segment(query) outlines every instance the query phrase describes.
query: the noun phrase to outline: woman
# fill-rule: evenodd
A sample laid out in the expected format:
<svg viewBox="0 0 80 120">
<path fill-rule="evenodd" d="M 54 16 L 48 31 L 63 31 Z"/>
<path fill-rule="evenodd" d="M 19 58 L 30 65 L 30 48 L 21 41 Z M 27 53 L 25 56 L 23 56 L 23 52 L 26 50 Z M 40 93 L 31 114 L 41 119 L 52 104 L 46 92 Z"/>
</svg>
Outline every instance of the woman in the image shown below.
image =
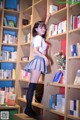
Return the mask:
<svg viewBox="0 0 80 120">
<path fill-rule="evenodd" d="M 29 115 L 30 117 L 34 117 L 35 115 L 35 113 L 32 108 L 32 100 L 34 92 L 34 91 L 36 88 L 36 86 L 40 77 L 41 73 L 46 74 L 47 72 L 47 66 L 49 65 L 49 61 L 47 57 L 46 56 L 47 43 L 45 42 L 46 30 L 46 25 L 43 21 L 39 21 L 35 23 L 32 31 L 32 36 L 33 36 L 32 40 L 32 44 L 34 55 L 34 59 L 29 62 L 25 67 L 24 69 L 28 72 L 32 73 L 31 74 L 31 77 L 29 87 L 27 93 L 26 100 L 27 98 L 27 104 L 25 110 L 25 114 Z M 47 17 L 46 22 L 46 24 L 50 16 L 50 13 Z"/>
</svg>

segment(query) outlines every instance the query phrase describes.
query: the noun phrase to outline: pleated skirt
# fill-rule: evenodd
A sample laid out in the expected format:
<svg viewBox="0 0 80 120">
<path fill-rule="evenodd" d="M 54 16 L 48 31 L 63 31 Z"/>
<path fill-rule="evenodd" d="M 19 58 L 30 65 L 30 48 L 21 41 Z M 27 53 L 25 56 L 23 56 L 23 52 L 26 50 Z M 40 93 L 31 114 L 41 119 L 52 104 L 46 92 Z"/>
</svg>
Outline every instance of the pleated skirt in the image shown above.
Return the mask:
<svg viewBox="0 0 80 120">
<path fill-rule="evenodd" d="M 33 60 L 32 60 L 25 66 L 24 70 L 30 73 L 32 69 L 33 70 L 41 71 L 41 73 L 46 74 L 47 72 L 47 65 L 46 67 L 45 62 L 44 58 L 43 58 L 39 56 L 35 56 Z"/>
</svg>

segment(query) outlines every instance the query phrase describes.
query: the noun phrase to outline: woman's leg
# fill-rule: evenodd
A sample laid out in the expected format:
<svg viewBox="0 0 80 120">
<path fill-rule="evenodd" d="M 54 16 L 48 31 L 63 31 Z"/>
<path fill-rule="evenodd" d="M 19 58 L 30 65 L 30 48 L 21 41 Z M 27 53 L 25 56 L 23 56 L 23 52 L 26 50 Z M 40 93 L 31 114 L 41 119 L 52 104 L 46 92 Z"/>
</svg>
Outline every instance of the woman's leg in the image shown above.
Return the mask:
<svg viewBox="0 0 80 120">
<path fill-rule="evenodd" d="M 26 100 L 27 98 L 27 103 L 25 111 L 25 113 L 31 117 L 35 116 L 34 115 L 33 111 L 32 110 L 32 102 L 34 91 L 36 88 L 37 83 L 41 74 L 41 72 L 40 71 L 32 70 L 31 71 L 31 75 L 30 82 L 27 93 Z"/>
</svg>

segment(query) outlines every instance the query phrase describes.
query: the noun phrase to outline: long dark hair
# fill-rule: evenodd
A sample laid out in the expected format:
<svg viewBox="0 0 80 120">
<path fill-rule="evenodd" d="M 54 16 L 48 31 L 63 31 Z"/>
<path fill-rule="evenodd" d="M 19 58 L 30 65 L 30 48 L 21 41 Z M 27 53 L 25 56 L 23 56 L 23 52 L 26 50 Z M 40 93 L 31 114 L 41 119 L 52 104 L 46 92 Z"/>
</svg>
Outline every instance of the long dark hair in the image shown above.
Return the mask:
<svg viewBox="0 0 80 120">
<path fill-rule="evenodd" d="M 38 28 L 38 26 L 45 27 L 46 30 L 46 26 L 44 22 L 43 21 L 39 21 L 35 23 L 33 27 L 32 32 L 33 37 L 34 37 L 39 34 L 37 33 L 36 28 Z M 44 38 L 46 37 L 46 31 L 44 35 L 41 36 Z"/>
</svg>

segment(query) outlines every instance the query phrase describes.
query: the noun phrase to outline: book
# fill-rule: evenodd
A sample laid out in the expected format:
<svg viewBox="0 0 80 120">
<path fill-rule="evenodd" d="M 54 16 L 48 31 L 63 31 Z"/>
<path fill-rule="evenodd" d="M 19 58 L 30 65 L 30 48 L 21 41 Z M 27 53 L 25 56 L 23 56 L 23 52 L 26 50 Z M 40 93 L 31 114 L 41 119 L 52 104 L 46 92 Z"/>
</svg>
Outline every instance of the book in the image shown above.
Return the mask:
<svg viewBox="0 0 80 120">
<path fill-rule="evenodd" d="M 59 82 L 61 78 L 63 75 L 62 71 L 58 71 L 55 75 L 53 79 L 53 82 Z"/>
<path fill-rule="evenodd" d="M 73 56 L 77 56 L 77 49 L 76 44 L 72 44 L 71 47 L 71 55 Z"/>
<path fill-rule="evenodd" d="M 78 69 L 77 72 L 74 82 L 74 85 L 80 85 L 80 69 Z"/>
</svg>

